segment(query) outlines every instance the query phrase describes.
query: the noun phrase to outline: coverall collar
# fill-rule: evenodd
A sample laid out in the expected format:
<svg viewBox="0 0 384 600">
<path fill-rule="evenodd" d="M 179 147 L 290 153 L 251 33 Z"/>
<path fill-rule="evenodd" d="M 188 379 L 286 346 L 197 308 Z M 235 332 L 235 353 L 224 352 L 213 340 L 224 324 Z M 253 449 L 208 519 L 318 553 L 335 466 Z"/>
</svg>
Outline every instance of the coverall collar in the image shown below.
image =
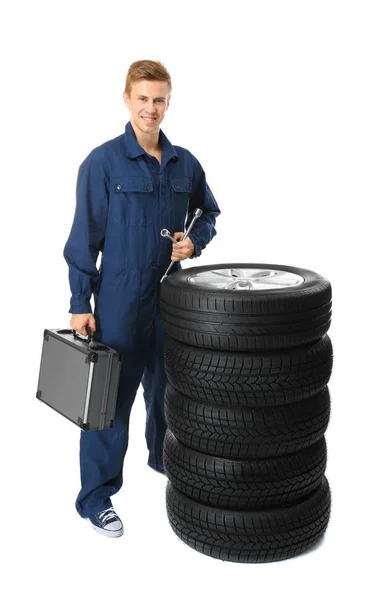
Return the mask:
<svg viewBox="0 0 384 600">
<path fill-rule="evenodd" d="M 141 147 L 137 141 L 135 133 L 130 120 L 125 127 L 124 144 L 125 142 L 126 154 L 128 157 L 133 159 L 141 155 L 146 154 L 146 151 Z M 162 151 L 162 166 L 167 164 L 170 159 L 178 160 L 178 153 L 160 128 L 159 137 L 159 141 Z"/>
</svg>

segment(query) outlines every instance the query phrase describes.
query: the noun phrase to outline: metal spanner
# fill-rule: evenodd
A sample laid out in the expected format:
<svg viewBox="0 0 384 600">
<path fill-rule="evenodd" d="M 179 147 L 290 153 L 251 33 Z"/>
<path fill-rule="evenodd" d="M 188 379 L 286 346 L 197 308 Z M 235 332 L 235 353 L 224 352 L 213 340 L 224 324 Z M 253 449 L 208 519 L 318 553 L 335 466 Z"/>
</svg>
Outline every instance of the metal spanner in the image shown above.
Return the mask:
<svg viewBox="0 0 384 600">
<path fill-rule="evenodd" d="M 177 243 L 177 241 L 170 233 L 167 229 L 162 229 L 161 232 L 160 232 L 163 237 L 167 237 L 168 238 L 175 243 Z"/>
<path fill-rule="evenodd" d="M 203 211 L 199 208 L 195 208 L 194 215 L 192 220 L 188 228 L 183 237 L 182 241 L 186 241 L 185 240 L 188 236 L 195 222 L 201 215 Z M 171 236 L 171 235 L 168 231 L 168 230 L 163 229 L 160 234 L 164 236 L 165 237 L 167 237 L 176 243 L 178 242 Z M 167 270 L 163 276 L 160 281 L 160 283 L 167 277 L 168 273 L 174 264 L 175 261 L 171 261 L 171 262 Z"/>
</svg>

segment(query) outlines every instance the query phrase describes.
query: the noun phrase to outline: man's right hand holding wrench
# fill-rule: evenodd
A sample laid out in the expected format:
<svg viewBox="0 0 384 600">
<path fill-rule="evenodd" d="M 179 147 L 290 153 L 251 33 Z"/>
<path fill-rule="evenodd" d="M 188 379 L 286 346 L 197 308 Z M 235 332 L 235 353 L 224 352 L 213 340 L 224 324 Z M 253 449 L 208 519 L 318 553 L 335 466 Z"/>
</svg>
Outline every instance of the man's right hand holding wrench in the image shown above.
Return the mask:
<svg viewBox="0 0 384 600">
<path fill-rule="evenodd" d="M 175 261 L 183 260 L 190 257 L 194 251 L 194 245 L 188 235 L 198 217 L 199 218 L 203 211 L 198 208 L 194 212 L 193 219 L 186 232 L 175 232 L 173 238 L 168 231 L 169 230 L 164 229 L 160 232 L 163 237 L 167 237 L 173 241 L 171 260 L 172 261 L 167 270 L 160 281 L 160 284 L 168 274 Z"/>
<path fill-rule="evenodd" d="M 176 241 L 172 246 L 172 250 L 171 261 L 179 261 L 188 258 L 193 254 L 194 250 L 194 245 L 190 238 L 188 237 L 184 239 L 185 232 L 177 232 L 173 234 Z"/>
</svg>

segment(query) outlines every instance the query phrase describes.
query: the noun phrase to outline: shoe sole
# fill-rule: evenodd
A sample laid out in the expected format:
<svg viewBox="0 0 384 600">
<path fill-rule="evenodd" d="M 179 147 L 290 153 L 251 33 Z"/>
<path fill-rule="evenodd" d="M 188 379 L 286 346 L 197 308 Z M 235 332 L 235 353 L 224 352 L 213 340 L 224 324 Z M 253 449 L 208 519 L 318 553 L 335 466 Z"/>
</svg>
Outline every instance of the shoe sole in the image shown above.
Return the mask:
<svg viewBox="0 0 384 600">
<path fill-rule="evenodd" d="M 113 531 L 108 531 L 98 527 L 91 522 L 92 527 L 99 533 L 105 536 L 110 537 L 118 537 L 122 536 L 124 532 L 124 528 L 123 527 L 119 530 Z"/>
</svg>

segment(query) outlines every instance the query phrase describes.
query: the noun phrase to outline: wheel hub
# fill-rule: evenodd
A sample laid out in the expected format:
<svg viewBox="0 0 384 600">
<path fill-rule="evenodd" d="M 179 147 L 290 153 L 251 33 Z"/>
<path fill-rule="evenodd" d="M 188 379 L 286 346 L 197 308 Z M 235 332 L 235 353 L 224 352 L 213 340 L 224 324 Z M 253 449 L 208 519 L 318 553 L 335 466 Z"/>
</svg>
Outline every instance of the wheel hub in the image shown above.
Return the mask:
<svg viewBox="0 0 384 600">
<path fill-rule="evenodd" d="M 227 269 L 218 269 L 206 271 L 186 278 L 187 282 L 192 285 L 198 285 L 202 287 L 215 289 L 246 290 L 263 290 L 284 288 L 297 286 L 304 282 L 304 278 L 299 275 L 285 271 L 268 269 L 246 268 L 229 268 Z"/>
</svg>

